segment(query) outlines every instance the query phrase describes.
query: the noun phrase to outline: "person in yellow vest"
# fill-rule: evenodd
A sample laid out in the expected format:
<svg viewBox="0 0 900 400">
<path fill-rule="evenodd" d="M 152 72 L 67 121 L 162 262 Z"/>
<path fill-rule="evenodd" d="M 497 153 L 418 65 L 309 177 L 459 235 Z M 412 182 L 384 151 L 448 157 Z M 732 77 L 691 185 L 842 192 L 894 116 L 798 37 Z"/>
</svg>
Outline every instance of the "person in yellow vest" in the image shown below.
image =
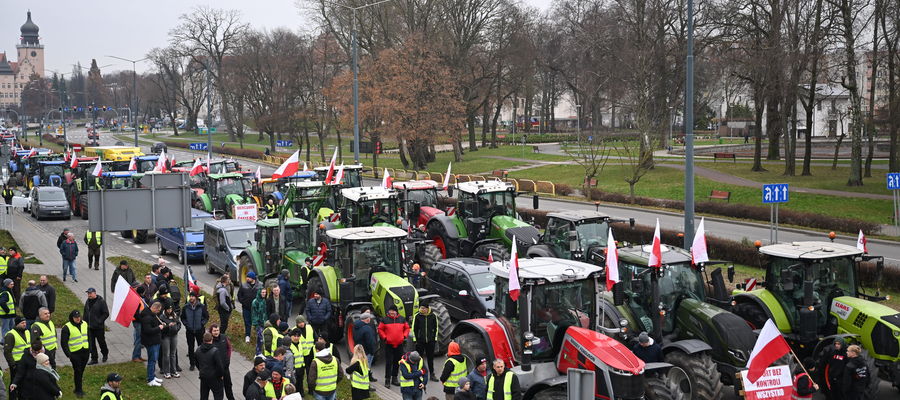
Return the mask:
<svg viewBox="0 0 900 400">
<path fill-rule="evenodd" d="M 5 343 L 5 335 L 13 328 L 16 315 L 16 311 L 15 298 L 13 293 L 14 285 L 14 280 L 7 278 L 3 280 L 2 287 L 2 291 L 0 291 L 0 321 L 2 321 L 2 337 L 0 337 L 0 344 Z"/>
<path fill-rule="evenodd" d="M 122 376 L 116 373 L 110 373 L 106 379 L 106 384 L 101 388 L 100 393 L 101 393 L 100 400 L 122 400 L 121 386 Z"/>
<path fill-rule="evenodd" d="M 290 340 L 288 348 L 291 354 L 290 361 L 292 363 L 294 372 L 292 378 L 294 385 L 302 392 L 303 385 L 302 382 L 302 378 L 305 377 L 305 353 L 306 349 L 301 339 L 304 333 L 299 329 L 295 328 L 290 330 Z"/>
<path fill-rule="evenodd" d="M 269 218 L 275 218 L 276 216 L 277 207 L 276 206 L 273 199 L 268 199 L 267 203 L 264 206 L 266 216 L 267 220 Z"/>
<path fill-rule="evenodd" d="M 305 376 L 306 372 L 306 367 L 311 365 L 314 355 L 315 342 L 313 329 L 306 319 L 304 315 L 298 315 L 295 320 L 295 330 L 299 330 L 301 334 L 300 341 L 302 344 L 301 352 L 304 358 L 304 371 L 303 375 Z M 298 391 L 302 392 L 301 386 L 298 386 Z M 299 381 L 297 384 L 300 385 Z"/>
<path fill-rule="evenodd" d="M 280 326 L 281 322 L 280 318 L 277 313 L 272 313 L 270 315 L 263 333 L 263 345 L 262 354 L 268 357 L 272 356 L 275 349 L 279 347 L 283 337 L 279 331 L 278 327 Z"/>
<path fill-rule="evenodd" d="M 13 190 L 8 186 L 5 185 L 3 190 L 2 192 L 2 196 L 5 202 L 5 204 L 9 207 L 6 207 L 6 213 L 9 214 L 12 203 L 13 198 L 15 194 Z"/>
<path fill-rule="evenodd" d="M 336 358 L 332 356 L 328 346 L 325 342 L 317 342 L 315 346 L 316 353 L 312 363 L 309 367 L 308 378 L 308 382 L 310 390 L 314 395 L 317 400 L 336 400 L 336 395 L 337 383 L 342 377 L 339 370 L 339 364 Z"/>
<path fill-rule="evenodd" d="M 10 370 L 10 380 L 14 379 L 16 375 L 18 367 L 18 363 L 22 358 L 24 354 L 29 348 L 31 344 L 31 334 L 26 325 L 26 321 L 24 317 L 18 316 L 14 319 L 15 326 L 4 337 L 5 344 L 3 348 L 5 359 Z M 10 392 L 11 398 L 15 398 L 13 393 Z"/>
<path fill-rule="evenodd" d="M 98 231 L 91 231 L 89 230 L 85 232 L 84 241 L 88 248 L 88 261 L 87 268 L 92 269 L 99 270 L 100 252 L 102 241 L 102 232 Z"/>
<path fill-rule="evenodd" d="M 291 384 L 291 380 L 284 376 L 284 368 L 279 365 L 272 368 L 271 373 L 271 377 L 269 383 L 266 387 L 264 392 L 267 399 L 272 399 L 279 400 L 283 398 L 285 386 Z"/>
<path fill-rule="evenodd" d="M 504 361 L 499 359 L 495 359 L 492 368 L 492 374 L 488 376 L 486 383 L 487 389 L 487 400 L 522 400 L 522 391 L 517 376 L 512 371 L 507 369 Z"/>
<path fill-rule="evenodd" d="M 350 366 L 345 369 L 345 373 L 350 376 L 351 384 L 351 390 L 352 400 L 364 400 L 369 398 L 370 380 L 370 367 L 364 347 L 360 344 L 356 344 L 353 349 L 353 353 L 350 362 Z"/>
<path fill-rule="evenodd" d="M 0 279 L 4 279 L 8 277 L 8 268 L 9 256 L 5 248 L 0 248 Z"/>
<path fill-rule="evenodd" d="M 56 364 L 55 357 L 57 345 L 57 338 L 56 327 L 51 318 L 51 314 L 48 308 L 42 306 L 38 313 L 38 320 L 31 326 L 32 340 L 32 344 L 39 342 L 43 344 L 45 354 L 50 358 L 51 367 L 56 369 Z"/>
<path fill-rule="evenodd" d="M 60 333 L 60 345 L 66 356 L 70 359 L 74 372 L 74 394 L 79 398 L 84 397 L 83 386 L 83 376 L 90 356 L 88 344 L 88 324 L 82 320 L 81 313 L 77 310 L 72 310 L 69 315 L 69 322 L 64 325 Z"/>
<path fill-rule="evenodd" d="M 459 345 L 455 341 L 451 341 L 448 346 L 447 359 L 444 364 L 443 371 L 439 379 L 443 384 L 445 396 L 446 400 L 454 400 L 454 395 L 459 385 L 459 380 L 467 375 L 467 370 L 466 359 L 461 355 Z"/>
<path fill-rule="evenodd" d="M 421 400 L 429 374 L 421 356 L 418 352 L 414 351 L 403 355 L 399 362 L 399 381 L 403 400 Z"/>
</svg>

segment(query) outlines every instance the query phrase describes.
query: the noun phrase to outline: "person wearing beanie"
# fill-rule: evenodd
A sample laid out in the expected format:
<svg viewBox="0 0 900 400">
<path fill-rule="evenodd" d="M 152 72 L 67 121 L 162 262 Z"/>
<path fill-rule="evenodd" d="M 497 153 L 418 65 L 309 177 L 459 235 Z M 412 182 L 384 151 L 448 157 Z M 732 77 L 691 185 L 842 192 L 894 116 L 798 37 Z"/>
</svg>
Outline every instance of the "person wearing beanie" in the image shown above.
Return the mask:
<svg viewBox="0 0 900 400">
<path fill-rule="evenodd" d="M 265 391 L 266 398 L 273 399 L 281 399 L 284 394 L 284 387 L 289 384 L 291 384 L 291 380 L 284 376 L 285 372 L 282 366 L 278 365 L 271 369 L 271 377 Z"/>
<path fill-rule="evenodd" d="M 36 364 L 28 378 L 29 383 L 27 392 L 20 393 L 20 395 L 27 393 L 27 398 L 31 400 L 55 400 L 63 395 L 59 385 L 59 375 L 50 365 L 51 361 L 50 357 L 45 354 L 37 354 L 35 357 Z"/>
<path fill-rule="evenodd" d="M 69 315 L 69 321 L 62 328 L 60 332 L 60 346 L 65 354 L 70 360 L 73 368 L 74 376 L 74 394 L 80 398 L 84 396 L 83 385 L 83 375 L 89 359 L 88 324 L 82 320 L 81 313 L 77 310 L 72 310 Z"/>
<path fill-rule="evenodd" d="M 253 368 L 244 375 L 242 388 L 240 393 L 247 398 L 248 393 L 248 389 L 255 383 L 257 379 L 263 371 L 266 371 L 266 362 L 265 358 L 260 356 L 256 356 L 253 361 Z"/>
<path fill-rule="evenodd" d="M 403 400 L 420 400 L 424 391 L 427 377 L 429 373 L 424 364 L 424 361 L 418 352 L 413 351 L 404 355 L 399 362 L 399 372 L 401 392 Z"/>
<path fill-rule="evenodd" d="M 370 312 L 365 312 L 360 315 L 359 319 L 353 322 L 353 329 L 354 341 L 362 346 L 367 356 L 367 361 L 371 366 L 377 346 L 377 337 L 372 322 L 374 317 Z M 370 368 L 369 373 L 371 382 L 377 382 Z"/>
<path fill-rule="evenodd" d="M 398 379 L 399 367 L 399 362 L 403 353 L 403 344 L 410 331 L 410 327 L 404 317 L 400 316 L 396 306 L 392 305 L 389 309 L 387 314 L 378 326 L 378 333 L 384 343 L 384 352 L 386 365 L 385 370 L 385 387 L 389 389 L 391 385 L 401 385 Z"/>
<path fill-rule="evenodd" d="M 287 344 L 288 354 L 286 355 L 287 365 L 293 366 L 293 374 L 289 374 L 295 386 L 301 391 L 303 387 L 302 378 L 305 377 L 305 347 L 301 340 L 303 332 L 298 327 L 290 330 L 286 338 L 289 339 Z"/>
<path fill-rule="evenodd" d="M 4 335 L 4 344 L 3 348 L 4 356 L 10 371 L 9 373 L 11 381 L 17 378 L 18 370 L 18 363 L 24 356 L 31 344 L 31 336 L 30 332 L 26 327 L 26 319 L 17 315 L 14 319 L 14 324 L 12 329 Z M 15 399 L 17 394 L 10 389 L 10 399 Z"/>
<path fill-rule="evenodd" d="M 281 322 L 279 314 L 275 313 L 271 313 L 267 322 L 263 334 L 263 348 L 261 353 L 265 356 L 272 356 L 272 354 L 282 340 L 282 336 L 279 329 Z"/>
<path fill-rule="evenodd" d="M 342 379 L 342 375 L 339 370 L 339 364 L 336 358 L 332 356 L 328 347 L 324 341 L 320 341 L 315 344 L 316 353 L 313 362 L 308 369 L 308 383 L 310 390 L 318 400 L 336 400 L 337 382 Z"/>
<path fill-rule="evenodd" d="M 37 364 L 36 360 L 37 356 L 44 353 L 44 348 L 40 342 L 30 343 L 30 351 L 27 347 L 17 364 L 16 373 L 11 381 L 10 390 L 10 398 L 30 399 L 29 394 L 34 390 L 32 377 L 36 368 Z"/>
<path fill-rule="evenodd" d="M 226 374 L 231 374 L 226 368 L 219 354 L 219 348 L 213 344 L 213 334 L 207 331 L 203 336 L 203 344 L 196 350 L 195 355 L 199 371 L 200 385 L 200 399 L 207 400 L 211 391 L 215 400 L 222 400 L 224 396 L 223 378 Z"/>
<path fill-rule="evenodd" d="M 313 327 L 316 336 L 323 336 L 327 335 L 327 325 L 331 318 L 332 314 L 332 305 L 329 299 L 325 298 L 318 290 L 313 290 L 312 296 L 313 297 L 306 302 L 305 311 L 305 315 L 308 321 Z"/>
<path fill-rule="evenodd" d="M 487 395 L 486 382 L 486 378 L 489 373 L 488 368 L 488 362 L 486 357 L 482 356 L 476 356 L 475 361 L 475 367 L 466 377 L 470 384 L 470 390 L 473 394 L 474 398 L 478 400 L 485 400 Z"/>
<path fill-rule="evenodd" d="M 114 294 L 115 290 L 115 286 L 120 276 L 127 281 L 130 286 L 135 286 L 136 280 L 135 275 L 133 271 L 129 266 L 127 260 L 121 260 L 118 267 L 115 270 L 112 275 L 110 285 Z"/>
<path fill-rule="evenodd" d="M 263 368 L 256 376 L 254 383 L 253 383 L 246 388 L 244 395 L 246 400 L 270 400 L 266 395 L 266 391 L 269 385 L 268 381 L 271 376 L 269 371 Z"/>
<path fill-rule="evenodd" d="M 654 342 L 647 332 L 641 332 L 638 337 L 638 343 L 632 346 L 632 351 L 635 355 L 646 363 L 663 362 L 663 357 L 662 350 L 660 345 Z"/>
<path fill-rule="evenodd" d="M 440 379 L 443 385 L 445 396 L 447 400 L 454 400 L 454 395 L 458 387 L 460 386 L 458 382 L 461 378 L 465 378 L 467 370 L 466 362 L 465 358 L 461 355 L 459 345 L 455 341 L 451 341 L 448 346 L 447 359 L 444 364 L 442 373 Z"/>
<path fill-rule="evenodd" d="M 847 360 L 847 342 L 841 337 L 836 337 L 832 346 L 826 347 L 824 353 L 820 359 L 819 364 L 816 369 L 824 379 L 825 385 L 821 388 L 828 400 L 836 400 L 844 398 L 843 377 Z"/>
<path fill-rule="evenodd" d="M 253 302 L 256 297 L 259 290 L 259 284 L 257 280 L 257 274 L 253 271 L 249 271 L 246 276 L 245 282 L 242 283 L 237 292 L 237 299 L 242 307 L 242 313 L 245 337 L 244 339 L 245 343 L 249 343 L 252 324 L 252 308 Z"/>
<path fill-rule="evenodd" d="M 425 358 L 428 369 L 431 373 L 430 379 L 434 382 L 439 381 L 434 375 L 434 353 L 438 338 L 438 323 L 436 315 L 431 312 L 431 308 L 426 302 L 419 306 L 417 313 L 412 317 L 411 328 L 412 338 L 415 344 L 415 350 Z"/>
<path fill-rule="evenodd" d="M 198 346 L 202 343 L 202 338 L 205 331 L 205 326 L 209 319 L 209 314 L 205 304 L 200 301 L 196 292 L 191 291 L 188 302 L 182 308 L 180 317 L 185 334 L 188 347 L 188 355 L 190 366 L 190 371 L 194 371 L 197 365 L 195 354 L 195 345 Z"/>
<path fill-rule="evenodd" d="M 255 297 L 251 305 L 251 323 L 255 330 L 256 334 L 256 343 L 255 354 L 262 354 L 263 348 L 263 332 L 266 327 L 269 315 L 266 311 L 267 291 L 266 287 L 260 287 L 256 293 Z"/>
<path fill-rule="evenodd" d="M 87 298 L 83 310 L 83 319 L 87 325 L 88 329 L 88 348 L 90 352 L 91 361 L 89 365 L 98 363 L 98 354 L 102 356 L 102 362 L 108 361 L 108 346 L 105 337 L 105 323 L 109 316 L 109 309 L 104 299 L 98 295 L 95 288 L 89 288 L 86 290 Z"/>
<path fill-rule="evenodd" d="M 461 377 L 458 382 L 459 385 L 454 395 L 453 400 L 476 400 L 475 395 L 471 390 L 471 384 L 466 377 Z"/>
<path fill-rule="evenodd" d="M 296 372 L 298 379 L 295 383 L 299 392 L 303 392 L 303 385 L 300 379 L 305 376 L 308 369 L 312 364 L 315 351 L 315 338 L 313 329 L 306 319 L 303 315 L 298 315 L 295 320 L 295 328 L 293 329 L 300 333 L 300 341 L 301 345 L 300 352 L 300 356 L 304 358 L 303 362 L 304 366 L 301 371 Z"/>
<path fill-rule="evenodd" d="M 14 283 L 12 279 L 7 278 L 3 280 L 2 287 L 2 291 L 0 291 L 0 321 L 2 321 L 2 337 L 0 337 L 0 344 L 3 344 L 7 333 L 13 328 L 16 315 L 16 309 L 15 298 L 13 293 Z"/>
</svg>

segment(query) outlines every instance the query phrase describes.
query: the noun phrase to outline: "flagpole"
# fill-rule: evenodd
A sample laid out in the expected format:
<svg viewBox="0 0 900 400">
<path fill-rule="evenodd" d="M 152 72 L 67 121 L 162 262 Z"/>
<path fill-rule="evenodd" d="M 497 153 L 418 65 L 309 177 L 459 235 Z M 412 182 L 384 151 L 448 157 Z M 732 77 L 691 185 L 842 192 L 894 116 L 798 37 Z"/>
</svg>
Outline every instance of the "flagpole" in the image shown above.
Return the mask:
<svg viewBox="0 0 900 400">
<path fill-rule="evenodd" d="M 789 347 L 791 353 L 794 358 L 802 368 L 804 373 L 806 373 L 812 380 L 812 375 L 809 374 L 802 362 L 797 356 L 792 348 Z M 790 372 L 793 373 L 793 371 Z"/>
</svg>

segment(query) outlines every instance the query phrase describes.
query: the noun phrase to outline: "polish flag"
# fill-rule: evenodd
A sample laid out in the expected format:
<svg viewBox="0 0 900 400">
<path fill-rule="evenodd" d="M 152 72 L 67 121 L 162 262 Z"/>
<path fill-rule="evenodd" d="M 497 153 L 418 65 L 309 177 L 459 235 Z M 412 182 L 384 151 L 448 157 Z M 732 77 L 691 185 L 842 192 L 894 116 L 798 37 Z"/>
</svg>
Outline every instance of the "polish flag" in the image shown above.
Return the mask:
<svg viewBox="0 0 900 400">
<path fill-rule="evenodd" d="M 516 302 L 519 297 L 521 288 L 519 283 L 518 272 L 519 265 L 518 260 L 516 240 L 514 235 L 512 242 L 512 247 L 510 255 L 509 274 L 509 294 L 511 299 Z"/>
<path fill-rule="evenodd" d="M 191 269 L 186 266 L 183 279 L 187 286 L 188 292 L 188 296 L 192 292 L 199 292 L 200 288 L 196 283 L 197 281 L 193 275 Z"/>
<path fill-rule="evenodd" d="M 174 154 L 170 156 L 169 161 L 169 165 L 171 166 L 175 166 L 176 162 L 176 159 Z"/>
<path fill-rule="evenodd" d="M 78 164 L 78 160 L 77 157 L 72 156 L 70 162 L 70 169 L 74 169 L 77 168 Z"/>
<path fill-rule="evenodd" d="M 194 164 L 191 168 L 189 172 L 189 176 L 194 176 L 199 174 L 204 171 L 204 167 L 199 158 L 197 159 L 196 159 Z"/>
<path fill-rule="evenodd" d="M 65 151 L 64 154 L 64 161 L 68 162 L 71 161 L 70 151 Z"/>
<path fill-rule="evenodd" d="M 128 171 L 137 171 L 137 168 L 136 161 L 135 157 L 132 157 L 129 164 L 128 169 Z"/>
<path fill-rule="evenodd" d="M 295 175 L 298 170 L 299 166 L 299 150 L 297 150 L 273 173 L 272 178 L 278 178 Z"/>
<path fill-rule="evenodd" d="M 23 158 L 29 158 L 35 155 L 37 155 L 37 152 L 35 148 L 33 146 L 30 150 L 30 152 Z"/>
<path fill-rule="evenodd" d="M 116 283 L 114 297 L 110 317 L 116 322 L 125 327 L 129 327 L 136 311 L 142 302 L 140 295 L 137 294 L 123 277 L 119 276 Z"/>
<path fill-rule="evenodd" d="M 448 190 L 451 173 L 451 167 L 452 163 L 448 163 L 448 166 L 447 171 L 445 175 L 442 188 L 444 189 L 442 190 Z"/>
<path fill-rule="evenodd" d="M 343 178 L 344 172 L 344 164 L 342 163 L 338 168 L 337 172 L 332 183 L 336 184 L 340 184 Z"/>
<path fill-rule="evenodd" d="M 159 156 L 157 163 L 154 169 L 154 171 L 156 171 L 164 173 L 166 172 L 166 162 L 167 158 L 165 152 L 166 151 L 162 151 Z"/>
<path fill-rule="evenodd" d="M 608 236 L 607 245 L 606 267 L 607 277 L 606 283 L 607 291 L 611 291 L 614 285 L 620 281 L 618 267 L 618 253 L 615 240 L 614 239 L 612 230 L 610 227 Z"/>
<path fill-rule="evenodd" d="M 652 243 L 652 247 L 651 253 L 649 259 L 649 266 L 653 267 L 660 268 L 662 264 L 661 261 L 661 239 L 659 221 L 657 217 L 656 224 Z"/>
<path fill-rule="evenodd" d="M 338 152 L 338 148 L 335 148 L 335 150 L 332 158 L 331 159 L 328 171 L 325 180 L 325 184 L 331 184 L 334 176 L 336 165 L 337 156 Z"/>
<path fill-rule="evenodd" d="M 102 161 L 98 161 L 93 170 L 92 173 L 93 176 L 98 177 L 102 176 L 103 171 L 102 170 Z"/>
<path fill-rule="evenodd" d="M 489 250 L 489 253 L 487 261 L 490 263 L 493 263 L 494 261 L 491 250 Z"/>
<path fill-rule="evenodd" d="M 391 188 L 392 186 L 393 180 L 390 175 L 388 170 L 385 167 L 384 172 L 382 184 L 382 187 L 387 188 Z"/>
<path fill-rule="evenodd" d="M 691 248 L 692 262 L 694 265 L 707 262 L 709 261 L 707 250 L 707 244 L 705 236 L 705 223 L 704 225 L 705 218 L 701 218 L 701 221 L 694 236 Z"/>
<path fill-rule="evenodd" d="M 856 246 L 859 250 L 863 251 L 866 255 L 868 253 L 867 246 L 867 240 L 862 230 L 860 230 L 859 233 Z"/>
<path fill-rule="evenodd" d="M 755 383 L 764 374 L 765 370 L 777 360 L 786 354 L 791 351 L 789 346 L 773 321 L 769 318 L 760 332 L 757 340 L 747 364 L 748 372 L 748 379 L 751 383 Z"/>
<path fill-rule="evenodd" d="M 258 184 L 260 182 L 262 178 L 261 171 L 261 167 L 258 166 L 258 167 L 255 173 L 255 178 Z"/>
</svg>

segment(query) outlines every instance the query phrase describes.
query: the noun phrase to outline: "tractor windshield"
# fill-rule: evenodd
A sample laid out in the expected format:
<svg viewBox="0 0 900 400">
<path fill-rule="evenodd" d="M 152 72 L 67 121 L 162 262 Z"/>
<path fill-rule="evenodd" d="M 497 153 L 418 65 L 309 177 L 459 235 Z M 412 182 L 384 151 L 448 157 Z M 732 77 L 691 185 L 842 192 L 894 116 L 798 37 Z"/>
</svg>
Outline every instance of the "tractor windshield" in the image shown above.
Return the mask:
<svg viewBox="0 0 900 400">
<path fill-rule="evenodd" d="M 56 175 L 57 176 L 62 176 L 64 172 L 63 165 L 44 165 L 42 172 L 42 177 L 47 177 Z"/>
<path fill-rule="evenodd" d="M 291 226 L 285 226 L 284 235 L 284 249 L 294 249 L 307 250 L 310 248 L 309 227 L 308 225 L 295 225 Z"/>
<path fill-rule="evenodd" d="M 371 226 L 377 223 L 395 224 L 398 218 L 397 209 L 395 205 L 395 201 L 391 199 L 384 199 L 380 200 L 370 200 L 357 203 L 361 226 Z"/>
<path fill-rule="evenodd" d="M 827 318 L 828 306 L 834 297 L 843 296 L 857 296 L 856 286 L 855 263 L 851 257 L 836 257 L 804 262 L 795 259 L 773 258 L 766 281 L 774 283 L 766 285 L 776 296 L 778 300 L 788 312 L 788 317 L 796 321 L 799 316 L 797 311 L 799 307 L 804 305 L 804 281 L 809 280 L 813 285 L 813 292 L 812 305 L 816 306 L 820 313 L 818 320 L 818 324 L 824 324 Z"/>
<path fill-rule="evenodd" d="M 505 215 L 515 217 L 515 206 L 514 193 L 507 191 L 501 191 L 499 192 L 493 192 L 477 194 L 465 193 L 460 193 L 460 200 L 458 204 L 460 217 L 465 218 L 479 217 L 486 218 Z"/>
<path fill-rule="evenodd" d="M 128 188 L 132 187 L 131 182 L 132 182 L 131 178 L 110 178 L 103 181 L 102 180 L 102 184 L 105 189 L 119 189 Z"/>
<path fill-rule="evenodd" d="M 628 305 L 645 330 L 649 332 L 653 330 L 659 305 L 663 306 L 667 311 L 662 328 L 663 333 L 669 333 L 674 331 L 676 310 L 679 302 L 686 298 L 692 298 L 705 302 L 705 290 L 699 272 L 691 267 L 689 263 L 667 264 L 662 270 L 658 279 L 660 304 L 653 304 L 651 298 L 647 295 L 652 289 L 653 271 L 648 266 L 628 264 L 620 261 L 619 274 L 625 284 L 625 292 Z"/>
<path fill-rule="evenodd" d="M 232 194 L 236 194 L 242 196 L 245 194 L 245 187 L 243 179 L 225 178 L 217 181 L 216 184 L 217 195 L 222 198 L 228 195 Z"/>
<path fill-rule="evenodd" d="M 581 248 L 587 251 L 590 247 L 597 246 L 606 246 L 609 229 L 609 225 L 606 220 L 592 220 L 576 224 L 575 229 L 578 234 L 578 238 Z"/>
<path fill-rule="evenodd" d="M 368 277 L 375 272 L 389 272 L 402 277 L 401 264 L 401 260 L 399 252 L 400 247 L 398 241 L 394 239 L 382 239 L 376 240 L 353 242 L 351 258 L 354 266 L 353 271 L 354 275 L 360 277 Z"/>
<path fill-rule="evenodd" d="M 436 190 L 432 189 L 427 189 L 423 190 L 409 190 L 407 193 L 407 200 L 413 202 L 417 203 L 423 206 L 435 206 L 437 203 L 437 197 Z"/>
<path fill-rule="evenodd" d="M 594 313 L 595 289 L 593 280 L 586 279 L 581 281 L 553 283 L 535 286 L 532 292 L 531 307 L 532 331 L 542 342 L 535 346 L 534 353 L 535 358 L 551 358 L 556 354 L 552 350 L 562 338 L 556 332 L 563 333 L 568 326 L 575 326 L 590 329 L 594 322 Z"/>
<path fill-rule="evenodd" d="M 156 167 L 156 160 L 136 160 L 136 164 L 137 172 L 140 173 L 151 171 Z"/>
</svg>

